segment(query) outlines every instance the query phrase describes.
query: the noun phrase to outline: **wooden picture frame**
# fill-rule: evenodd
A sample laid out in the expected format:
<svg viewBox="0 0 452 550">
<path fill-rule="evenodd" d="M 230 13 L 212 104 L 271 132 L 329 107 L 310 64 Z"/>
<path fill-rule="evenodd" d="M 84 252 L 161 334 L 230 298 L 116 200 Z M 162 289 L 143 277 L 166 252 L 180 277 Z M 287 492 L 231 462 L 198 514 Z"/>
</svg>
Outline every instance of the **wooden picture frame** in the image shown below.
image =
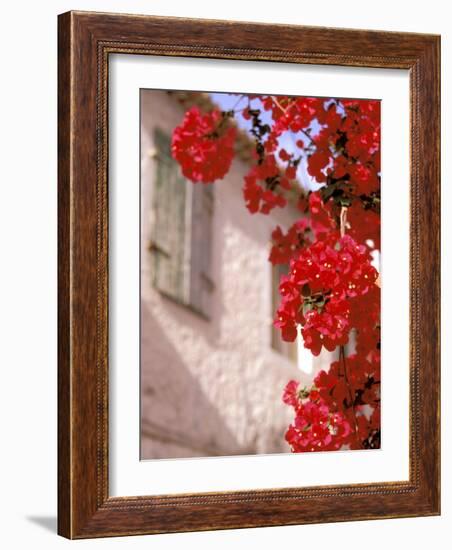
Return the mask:
<svg viewBox="0 0 452 550">
<path fill-rule="evenodd" d="M 436 515 L 440 513 L 440 353 L 440 232 L 440 37 L 432 35 L 231 22 L 83 12 L 69 12 L 59 16 L 58 109 L 58 233 L 58 533 L 69 538 L 80 538 L 403 517 Z M 134 497 L 110 497 L 108 489 L 108 172 L 108 55 L 115 53 L 251 60 L 359 67 L 408 69 L 410 77 L 411 134 L 410 239 L 410 481 L 279 489 Z"/>
</svg>

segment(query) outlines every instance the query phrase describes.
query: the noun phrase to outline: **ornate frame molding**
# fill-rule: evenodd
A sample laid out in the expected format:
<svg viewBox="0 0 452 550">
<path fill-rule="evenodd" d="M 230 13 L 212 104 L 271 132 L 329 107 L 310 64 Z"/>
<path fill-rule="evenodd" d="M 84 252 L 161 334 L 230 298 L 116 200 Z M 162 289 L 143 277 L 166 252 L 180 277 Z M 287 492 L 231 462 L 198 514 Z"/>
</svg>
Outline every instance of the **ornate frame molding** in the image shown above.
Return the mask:
<svg viewBox="0 0 452 550">
<path fill-rule="evenodd" d="M 76 538 L 352 520 L 439 514 L 440 489 L 439 356 L 439 244 L 440 173 L 439 116 L 439 37 L 430 35 L 214 21 L 82 12 L 69 12 L 59 16 L 59 162 L 58 166 L 59 252 L 58 390 L 59 404 L 58 532 L 65 537 Z M 110 54 L 163 55 L 405 69 L 410 70 L 411 132 L 410 265 L 410 480 L 400 482 L 143 497 L 108 497 L 108 60 Z M 424 402 L 429 404 L 429 414 L 422 414 Z"/>
</svg>

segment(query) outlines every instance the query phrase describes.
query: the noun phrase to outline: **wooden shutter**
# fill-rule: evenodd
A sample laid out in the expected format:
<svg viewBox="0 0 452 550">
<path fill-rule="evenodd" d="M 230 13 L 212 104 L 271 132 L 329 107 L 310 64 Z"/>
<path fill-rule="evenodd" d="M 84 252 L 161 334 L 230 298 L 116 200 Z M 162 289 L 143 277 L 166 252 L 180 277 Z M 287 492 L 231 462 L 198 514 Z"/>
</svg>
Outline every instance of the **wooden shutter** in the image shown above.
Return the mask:
<svg viewBox="0 0 452 550">
<path fill-rule="evenodd" d="M 188 264 L 186 234 L 186 213 L 187 183 L 180 173 L 178 163 L 171 157 L 170 142 L 170 137 L 157 128 L 154 135 L 156 151 L 156 174 L 153 199 L 153 217 L 150 248 L 152 255 L 153 282 L 157 289 L 166 295 L 183 303 L 187 302 L 188 295 L 187 274 Z"/>
<path fill-rule="evenodd" d="M 212 252 L 212 226 L 214 203 L 214 185 L 207 185 L 197 184 L 191 186 L 191 214 L 190 277 L 190 304 L 194 310 L 209 318 L 211 313 L 211 296 L 214 289 L 214 285 L 212 279 L 211 250 Z"/>
<path fill-rule="evenodd" d="M 156 174 L 154 190 L 150 248 L 152 255 L 153 284 L 162 293 L 189 307 L 206 318 L 210 317 L 211 294 L 213 290 L 211 258 L 212 240 L 212 224 L 214 201 L 212 185 L 194 184 L 183 177 L 178 164 L 171 156 L 170 145 L 170 137 L 157 128 L 154 135 L 156 154 Z"/>
</svg>

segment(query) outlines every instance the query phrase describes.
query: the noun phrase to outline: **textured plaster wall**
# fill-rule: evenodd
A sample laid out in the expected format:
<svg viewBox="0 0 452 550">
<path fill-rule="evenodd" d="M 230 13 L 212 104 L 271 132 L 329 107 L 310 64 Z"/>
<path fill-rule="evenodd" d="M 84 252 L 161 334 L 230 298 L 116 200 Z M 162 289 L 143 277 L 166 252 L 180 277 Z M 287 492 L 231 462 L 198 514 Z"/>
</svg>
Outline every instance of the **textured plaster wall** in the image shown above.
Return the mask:
<svg viewBox="0 0 452 550">
<path fill-rule="evenodd" d="M 296 212 L 279 211 L 270 216 L 258 215 L 251 216 L 245 207 L 241 189 L 247 166 L 243 161 L 235 160 L 230 172 L 224 180 L 215 184 L 214 195 L 212 274 L 215 287 L 212 297 L 212 319 L 208 321 L 184 307 L 162 296 L 152 287 L 148 246 L 150 235 L 150 216 L 155 163 L 153 156 L 153 130 L 156 125 L 169 132 L 181 121 L 184 110 L 178 103 L 164 92 L 142 91 L 142 163 L 141 192 L 142 200 L 141 331 L 142 458 L 157 458 L 287 452 L 288 448 L 283 436 L 292 415 L 290 409 L 280 401 L 283 389 L 289 379 L 295 378 L 307 384 L 311 378 L 300 371 L 295 364 L 271 348 L 271 267 L 268 261 L 269 241 L 272 228 L 278 223 L 285 227 L 296 217 Z M 314 372 L 322 365 L 322 361 L 316 361 Z"/>
</svg>

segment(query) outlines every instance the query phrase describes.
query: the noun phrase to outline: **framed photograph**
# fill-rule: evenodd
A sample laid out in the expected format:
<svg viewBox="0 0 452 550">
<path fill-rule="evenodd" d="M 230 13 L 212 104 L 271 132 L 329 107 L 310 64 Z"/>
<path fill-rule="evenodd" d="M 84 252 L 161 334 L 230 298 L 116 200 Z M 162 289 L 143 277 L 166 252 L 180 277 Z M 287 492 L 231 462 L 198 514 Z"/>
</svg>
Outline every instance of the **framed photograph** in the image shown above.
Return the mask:
<svg viewBox="0 0 452 550">
<path fill-rule="evenodd" d="M 432 515 L 440 514 L 440 338 L 440 182 L 439 145 L 440 37 L 432 35 L 79 12 L 59 15 L 58 200 L 59 215 L 58 428 L 58 531 L 67 539 Z"/>
</svg>

